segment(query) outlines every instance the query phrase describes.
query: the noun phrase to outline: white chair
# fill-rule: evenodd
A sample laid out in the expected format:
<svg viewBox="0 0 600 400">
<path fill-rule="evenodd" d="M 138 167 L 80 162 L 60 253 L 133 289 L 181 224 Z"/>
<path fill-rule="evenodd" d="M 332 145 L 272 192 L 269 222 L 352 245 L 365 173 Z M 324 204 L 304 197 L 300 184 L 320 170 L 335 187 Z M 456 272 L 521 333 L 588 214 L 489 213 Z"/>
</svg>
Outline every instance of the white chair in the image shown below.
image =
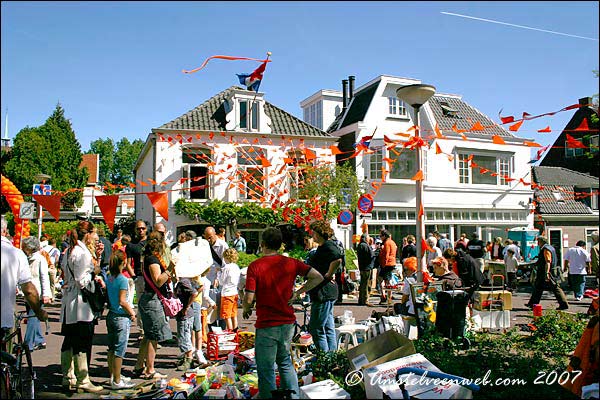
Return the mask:
<svg viewBox="0 0 600 400">
<path fill-rule="evenodd" d="M 338 349 L 342 349 L 347 350 L 358 345 L 366 340 L 369 327 L 363 324 L 353 324 L 351 325 L 342 325 L 335 329 L 337 338 Z"/>
</svg>

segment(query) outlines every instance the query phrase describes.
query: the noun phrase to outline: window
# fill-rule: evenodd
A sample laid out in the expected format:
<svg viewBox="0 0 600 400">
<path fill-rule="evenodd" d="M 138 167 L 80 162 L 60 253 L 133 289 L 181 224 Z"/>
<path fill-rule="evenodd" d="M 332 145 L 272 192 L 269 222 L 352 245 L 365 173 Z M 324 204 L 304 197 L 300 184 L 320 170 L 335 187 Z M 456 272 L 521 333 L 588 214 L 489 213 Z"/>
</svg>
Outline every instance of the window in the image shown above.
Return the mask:
<svg viewBox="0 0 600 400">
<path fill-rule="evenodd" d="M 459 183 L 468 184 L 506 185 L 510 184 L 506 178 L 511 176 L 511 159 L 508 157 L 501 157 L 482 155 L 473 155 L 472 162 L 477 166 L 473 168 L 470 167 L 468 162 L 469 154 L 460 153 L 458 156 L 458 163 Z"/>
<path fill-rule="evenodd" d="M 310 124 L 319 129 L 323 129 L 323 125 L 322 118 L 323 114 L 322 109 L 322 101 L 317 101 L 304 109 L 304 121 Z"/>
<path fill-rule="evenodd" d="M 299 150 L 291 150 L 287 152 L 288 164 L 288 171 L 290 179 L 290 194 L 291 198 L 303 199 L 307 199 L 308 195 L 304 189 L 303 191 L 306 172 L 306 163 L 303 152 Z"/>
<path fill-rule="evenodd" d="M 259 129 L 259 109 L 257 101 L 243 100 L 239 100 L 239 128 L 251 131 L 255 131 Z"/>
<path fill-rule="evenodd" d="M 405 103 L 403 101 L 396 97 L 388 97 L 388 111 L 389 115 L 405 117 L 407 116 L 406 107 Z"/>
<path fill-rule="evenodd" d="M 391 165 L 390 176 L 389 174 L 390 179 L 411 179 L 417 172 L 416 157 L 415 150 L 404 149 L 400 154 L 393 149 L 389 153 L 389 158 L 395 161 Z"/>
<path fill-rule="evenodd" d="M 380 180 L 382 177 L 383 155 L 383 147 L 374 150 L 374 153 L 370 154 L 369 159 L 369 175 L 370 179 L 375 180 Z"/>
<path fill-rule="evenodd" d="M 561 193 L 557 191 L 553 191 L 552 193 L 554 198 L 559 202 L 564 202 L 564 200 Z"/>
<path fill-rule="evenodd" d="M 575 194 L 574 198 L 580 201 L 592 210 L 596 211 L 599 209 L 598 204 L 598 199 L 599 195 L 598 193 L 598 189 L 590 188 L 575 187 L 574 190 Z"/>
<path fill-rule="evenodd" d="M 599 135 L 595 135 L 590 137 L 590 146 L 589 144 L 590 152 L 593 153 L 597 153 L 599 150 Z"/>
<path fill-rule="evenodd" d="M 209 171 L 208 164 L 211 159 L 211 150 L 207 148 L 187 147 L 182 149 L 182 160 L 183 196 L 188 199 L 209 199 Z"/>
<path fill-rule="evenodd" d="M 263 167 L 260 159 L 265 157 L 263 149 L 251 146 L 249 147 L 239 147 L 237 153 L 239 188 L 239 198 L 258 200 L 265 194 L 264 173 L 265 167 Z"/>
</svg>

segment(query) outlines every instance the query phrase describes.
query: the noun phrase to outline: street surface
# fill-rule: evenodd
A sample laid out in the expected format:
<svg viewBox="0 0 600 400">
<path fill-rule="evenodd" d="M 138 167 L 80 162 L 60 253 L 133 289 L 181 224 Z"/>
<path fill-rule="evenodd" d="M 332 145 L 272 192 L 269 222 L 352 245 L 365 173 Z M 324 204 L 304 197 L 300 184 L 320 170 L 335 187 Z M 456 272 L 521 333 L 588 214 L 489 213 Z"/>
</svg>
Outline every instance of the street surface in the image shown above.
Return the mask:
<svg viewBox="0 0 600 400">
<path fill-rule="evenodd" d="M 60 348 L 62 343 L 63 337 L 59 335 L 60 329 L 59 319 L 60 305 L 56 303 L 46 307 L 49 313 L 51 331 L 47 338 L 47 349 L 33 351 L 34 366 L 37 374 L 36 389 L 39 398 L 99 398 L 96 394 L 64 394 L 61 390 Z M 107 365 L 107 333 L 105 320 L 101 320 L 97 326 L 95 331 L 92 362 L 90 368 L 90 376 L 93 383 L 109 387 L 109 375 Z M 169 375 L 169 378 L 181 377 L 181 373 L 175 370 L 179 352 L 176 342 L 163 344 L 157 353 L 155 366 L 157 371 Z M 521 286 L 513 295 L 513 310 L 511 314 L 511 327 L 529 323 L 532 319 L 532 311 L 523 305 L 530 299 L 531 286 Z M 356 297 L 344 300 L 343 304 L 334 306 L 334 316 L 342 316 L 345 310 L 351 310 L 357 322 L 370 317 L 373 311 L 384 312 L 386 306 L 358 306 Z M 139 345 L 137 339 L 139 335 L 136 327 L 132 327 L 127 354 L 123 362 L 123 374 L 131 377 L 131 371 L 135 363 Z M 566 292 L 570 307 L 568 312 L 586 312 L 592 300 L 587 298 L 580 302 L 574 301 L 572 292 Z M 550 292 L 544 292 L 542 303 L 544 312 L 555 309 L 558 304 Z M 238 318 L 241 331 L 254 331 L 255 314 L 248 320 L 243 320 L 240 308 Z M 175 320 L 171 319 L 171 326 L 175 339 L 176 325 Z M 379 303 L 379 297 L 372 296 L 370 302 L 374 304 Z M 302 324 L 302 313 L 296 313 L 298 321 Z M 400 295 L 394 295 L 395 301 L 399 301 Z M 19 310 L 23 307 L 23 302 L 19 300 Z M 143 381 L 135 378 L 132 382 L 139 383 Z M 100 394 L 109 394 L 107 390 Z"/>
</svg>

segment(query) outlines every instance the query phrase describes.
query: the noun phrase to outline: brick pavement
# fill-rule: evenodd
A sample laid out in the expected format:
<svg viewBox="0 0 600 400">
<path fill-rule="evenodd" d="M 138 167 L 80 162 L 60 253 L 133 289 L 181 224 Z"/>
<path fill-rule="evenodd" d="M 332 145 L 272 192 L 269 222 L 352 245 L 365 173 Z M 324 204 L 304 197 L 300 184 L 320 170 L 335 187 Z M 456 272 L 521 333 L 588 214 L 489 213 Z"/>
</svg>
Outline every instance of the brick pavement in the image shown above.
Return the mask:
<svg viewBox="0 0 600 400">
<path fill-rule="evenodd" d="M 47 337 L 47 348 L 33 352 L 34 364 L 38 378 L 36 386 L 39 398 L 98 398 L 98 395 L 88 394 L 70 394 L 66 395 L 61 392 L 60 348 L 63 338 L 58 334 L 60 330 L 59 318 L 60 304 L 55 304 L 48 307 L 50 318 L 51 333 Z M 90 374 L 92 381 L 96 384 L 108 385 L 109 377 L 108 370 L 106 364 L 107 358 L 107 334 L 105 321 L 101 320 L 96 328 Z M 532 312 L 524 306 L 530 296 L 531 286 L 521 286 L 513 295 L 513 310 L 511 314 L 511 327 L 520 324 L 528 324 L 531 320 Z M 158 371 L 169 375 L 169 378 L 179 377 L 180 373 L 174 369 L 179 353 L 176 343 L 164 344 L 158 351 L 155 366 Z M 334 316 L 343 315 L 345 310 L 351 310 L 357 322 L 369 317 L 373 311 L 384 311 L 386 306 L 357 306 L 357 298 L 345 299 L 343 304 L 334 306 Z M 132 331 L 129 343 L 127 355 L 123 363 L 123 370 L 125 375 L 130 376 L 134 365 L 139 345 L 137 340 L 138 334 L 136 327 L 132 327 Z M 566 292 L 570 307 L 569 312 L 585 312 L 592 300 L 586 298 L 580 302 L 574 302 L 572 292 Z M 546 291 L 541 301 L 544 311 L 556 309 L 557 304 L 553 296 Z M 243 320 L 240 309 L 239 315 L 240 329 L 254 331 L 255 314 L 248 320 Z M 176 332 L 175 320 L 171 320 L 171 329 Z M 371 303 L 379 303 L 379 298 L 371 297 Z M 298 321 L 302 323 L 302 314 L 297 312 Z M 136 384 L 142 380 L 134 380 Z M 100 394 L 108 394 L 107 390 Z"/>
</svg>

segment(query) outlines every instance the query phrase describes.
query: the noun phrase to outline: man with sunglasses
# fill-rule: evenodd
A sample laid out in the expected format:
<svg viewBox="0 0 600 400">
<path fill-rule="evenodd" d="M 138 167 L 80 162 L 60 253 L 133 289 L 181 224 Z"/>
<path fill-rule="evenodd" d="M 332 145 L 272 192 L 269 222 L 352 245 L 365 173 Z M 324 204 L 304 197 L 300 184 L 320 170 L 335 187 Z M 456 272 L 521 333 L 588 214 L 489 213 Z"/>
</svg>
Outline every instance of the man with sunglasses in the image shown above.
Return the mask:
<svg viewBox="0 0 600 400">
<path fill-rule="evenodd" d="M 127 267 L 129 270 L 133 269 L 136 294 L 138 300 L 144 292 L 145 285 L 142 271 L 143 255 L 147 237 L 147 224 L 142 220 L 137 220 L 135 224 L 135 238 L 132 242 L 128 243 L 125 250 L 127 257 Z M 136 307 L 136 317 L 140 335 L 138 339 L 140 341 L 143 337 L 143 329 L 139 312 L 139 308 Z"/>
</svg>

